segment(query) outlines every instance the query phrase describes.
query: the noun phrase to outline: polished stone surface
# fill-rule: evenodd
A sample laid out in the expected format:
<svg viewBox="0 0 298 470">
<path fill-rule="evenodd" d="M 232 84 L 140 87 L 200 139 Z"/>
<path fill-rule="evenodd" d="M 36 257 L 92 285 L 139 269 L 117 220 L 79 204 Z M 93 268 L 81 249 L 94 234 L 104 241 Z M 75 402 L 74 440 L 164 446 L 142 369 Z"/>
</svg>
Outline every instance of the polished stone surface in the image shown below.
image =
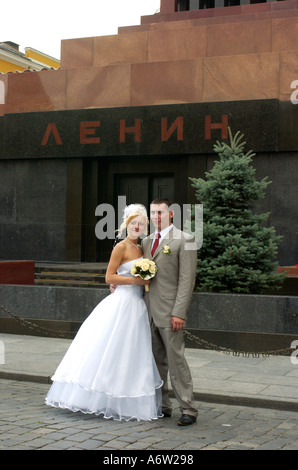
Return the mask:
<svg viewBox="0 0 298 470">
<path fill-rule="evenodd" d="M 204 84 L 203 101 L 212 101 L 217 102 L 221 101 L 255 99 L 271 99 L 279 96 L 279 71 L 280 73 L 279 55 L 271 53 L 258 54 L 250 54 L 244 55 L 216 57 L 209 57 L 204 60 Z"/>
<path fill-rule="evenodd" d="M 174 13 L 172 0 L 163 0 L 160 14 L 142 18 L 141 25 L 120 28 L 118 35 L 63 40 L 61 46 L 62 57 L 60 70 L 0 75 L 1 86 L 4 91 L 0 104 L 0 258 L 32 258 L 62 260 L 96 259 L 99 252 L 94 233 L 94 210 L 99 200 L 114 203 L 117 176 L 123 169 L 120 164 L 129 158 L 128 169 L 137 175 L 147 174 L 149 157 L 157 164 L 155 172 L 171 173 L 175 179 L 175 198 L 185 202 L 193 201 L 193 195 L 187 176 L 202 176 L 213 164 L 213 144 L 224 136 L 220 129 L 211 129 L 211 139 L 206 138 L 206 116 L 210 116 L 210 123 L 221 123 L 225 113 L 234 134 L 238 130 L 244 133 L 248 148 L 258 152 L 254 162 L 258 177 L 267 177 L 272 181 L 261 209 L 271 212 L 270 221 L 284 237 L 278 255 L 281 264 L 295 263 L 297 251 L 297 186 L 298 106 L 289 101 L 293 92 L 292 83 L 298 80 L 297 54 L 298 2 L 294 0 Z M 173 158 L 179 159 L 184 172 L 173 171 Z"/>
<path fill-rule="evenodd" d="M 0 120 L 5 130 L 3 156 L 9 159 L 21 158 L 61 157 L 108 156 L 125 155 L 192 154 L 213 153 L 213 146 L 216 140 L 226 139 L 228 126 L 236 133 L 239 129 L 245 136 L 247 146 L 257 152 L 278 150 L 278 100 L 266 100 L 236 101 L 227 102 L 187 104 L 103 109 L 94 109 L 60 112 L 7 115 Z M 156 67 L 155 81 L 150 74 L 151 87 L 145 93 L 159 93 L 154 85 L 158 83 L 160 92 L 163 86 L 167 85 L 166 76 L 161 84 L 159 79 L 162 75 L 161 66 Z M 168 89 L 168 93 L 174 95 L 175 86 Z M 146 68 L 141 72 L 147 78 Z"/>
<path fill-rule="evenodd" d="M 291 335 L 298 335 L 298 296 L 251 295 L 206 293 L 193 292 L 187 323 L 187 327 L 194 330 L 219 331 Z M 108 287 L 98 288 L 85 288 L 46 286 L 26 286 L 0 285 L 1 303 L 11 312 L 23 318 L 32 318 L 44 320 L 57 320 L 69 322 L 82 322 L 98 303 L 105 297 L 110 294 Z M 7 318 L 6 313 L 0 310 L 0 318 Z"/>
</svg>

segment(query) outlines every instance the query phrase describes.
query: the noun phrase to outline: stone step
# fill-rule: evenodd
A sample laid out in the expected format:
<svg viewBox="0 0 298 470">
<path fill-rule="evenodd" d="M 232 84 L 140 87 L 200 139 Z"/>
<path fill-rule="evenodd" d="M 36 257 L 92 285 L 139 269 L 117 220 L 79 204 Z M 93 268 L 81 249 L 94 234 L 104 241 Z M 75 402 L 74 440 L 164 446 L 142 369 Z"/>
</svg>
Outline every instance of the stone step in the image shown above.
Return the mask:
<svg viewBox="0 0 298 470">
<path fill-rule="evenodd" d="M 109 263 L 78 263 L 74 264 L 70 263 L 69 264 L 59 263 L 48 264 L 44 263 L 38 263 L 38 261 L 35 265 L 35 271 L 36 273 L 48 271 L 46 272 L 71 272 L 92 273 L 105 274 L 108 264 Z"/>
<path fill-rule="evenodd" d="M 105 275 L 107 263 L 90 263 L 68 264 L 45 264 L 37 263 L 35 270 L 35 285 L 53 286 L 82 287 L 108 287 L 105 282 Z"/>
<path fill-rule="evenodd" d="M 77 280 L 70 280 L 64 279 L 66 280 L 56 279 L 35 279 L 35 285 L 38 286 L 48 286 L 69 287 L 77 287 L 84 288 L 82 287 L 91 288 L 108 288 L 108 285 L 104 283 L 95 282 L 91 281 Z"/>
</svg>

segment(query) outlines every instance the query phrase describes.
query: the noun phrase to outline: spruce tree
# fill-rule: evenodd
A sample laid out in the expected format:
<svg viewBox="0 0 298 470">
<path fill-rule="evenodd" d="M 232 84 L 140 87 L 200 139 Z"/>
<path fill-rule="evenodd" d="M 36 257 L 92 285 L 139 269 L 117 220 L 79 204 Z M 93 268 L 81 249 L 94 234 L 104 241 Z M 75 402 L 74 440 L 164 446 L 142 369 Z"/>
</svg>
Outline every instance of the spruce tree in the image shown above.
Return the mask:
<svg viewBox="0 0 298 470">
<path fill-rule="evenodd" d="M 230 144 L 217 142 L 213 147 L 219 157 L 211 171 L 206 173 L 206 180 L 199 178 L 190 178 L 195 189 L 198 202 L 203 205 L 204 216 L 203 223 L 203 244 L 198 253 L 198 264 L 197 275 L 198 289 L 202 291 L 226 293 L 264 293 L 270 289 L 280 288 L 285 276 L 277 273 L 277 263 L 273 261 L 276 257 L 279 243 L 282 237 L 276 235 L 274 227 L 267 226 L 269 213 L 259 214 L 255 212 L 257 202 L 264 197 L 266 188 L 270 183 L 266 177 L 260 181 L 255 180 L 255 170 L 251 164 L 254 154 L 251 150 L 244 154 L 245 142 L 242 142 L 243 135 L 237 132 L 234 138 L 229 128 Z"/>
</svg>

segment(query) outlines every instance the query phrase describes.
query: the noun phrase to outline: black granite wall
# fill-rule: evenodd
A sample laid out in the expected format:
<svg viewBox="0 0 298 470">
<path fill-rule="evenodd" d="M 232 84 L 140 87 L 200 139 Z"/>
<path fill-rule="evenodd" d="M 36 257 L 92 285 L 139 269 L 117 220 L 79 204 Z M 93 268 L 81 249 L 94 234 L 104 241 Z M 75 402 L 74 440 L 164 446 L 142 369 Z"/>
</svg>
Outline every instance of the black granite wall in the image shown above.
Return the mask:
<svg viewBox="0 0 298 470">
<path fill-rule="evenodd" d="M 266 176 L 272 182 L 258 210 L 271 213 L 269 222 L 284 238 L 279 251 L 278 260 L 281 265 L 293 265 L 298 263 L 298 186 L 296 182 L 298 171 L 298 107 L 290 103 L 281 103 L 277 100 L 250 101 L 170 105 L 126 108 L 96 109 L 6 115 L 0 118 L 0 260 L 15 259 L 33 259 L 37 261 L 99 261 L 98 242 L 95 238 L 94 229 L 96 224 L 95 209 L 98 204 L 105 203 L 113 204 L 117 197 L 115 180 L 120 171 L 143 175 L 152 172 L 156 174 L 173 173 L 175 181 L 175 199 L 179 204 L 196 202 L 188 177 L 204 177 L 204 173 L 212 167 L 214 160 L 213 146 L 215 142 L 226 138 L 228 125 L 234 133 L 239 130 L 245 135 L 247 150 L 252 149 L 258 154 L 253 158 L 258 180 Z"/>
<path fill-rule="evenodd" d="M 66 202 L 66 162 L 62 160 L 1 160 L 0 165 L 0 260 L 21 259 L 46 260 L 60 260 L 65 258 L 65 224 Z"/>
</svg>

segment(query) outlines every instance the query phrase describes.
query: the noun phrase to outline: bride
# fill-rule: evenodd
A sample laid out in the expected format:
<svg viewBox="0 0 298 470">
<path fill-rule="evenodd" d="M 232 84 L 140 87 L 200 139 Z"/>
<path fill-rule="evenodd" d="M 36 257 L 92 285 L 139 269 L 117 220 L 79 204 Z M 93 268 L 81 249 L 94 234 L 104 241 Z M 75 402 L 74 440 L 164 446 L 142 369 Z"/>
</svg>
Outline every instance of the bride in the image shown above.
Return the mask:
<svg viewBox="0 0 298 470">
<path fill-rule="evenodd" d="M 112 252 L 106 274 L 106 283 L 119 285 L 115 291 L 98 304 L 82 325 L 52 378 L 53 382 L 45 401 L 47 405 L 98 415 L 117 420 L 152 420 L 163 416 L 161 412 L 161 389 L 162 383 L 152 354 L 151 337 L 147 310 L 143 298 L 143 286 L 150 282 L 137 277 L 133 277 L 130 273 L 133 261 L 142 257 L 142 250 L 138 242 L 139 236 L 147 232 L 148 219 L 145 207 L 139 204 L 132 204 L 125 208 L 120 233 L 127 228 L 127 237 L 116 245 Z"/>
</svg>

